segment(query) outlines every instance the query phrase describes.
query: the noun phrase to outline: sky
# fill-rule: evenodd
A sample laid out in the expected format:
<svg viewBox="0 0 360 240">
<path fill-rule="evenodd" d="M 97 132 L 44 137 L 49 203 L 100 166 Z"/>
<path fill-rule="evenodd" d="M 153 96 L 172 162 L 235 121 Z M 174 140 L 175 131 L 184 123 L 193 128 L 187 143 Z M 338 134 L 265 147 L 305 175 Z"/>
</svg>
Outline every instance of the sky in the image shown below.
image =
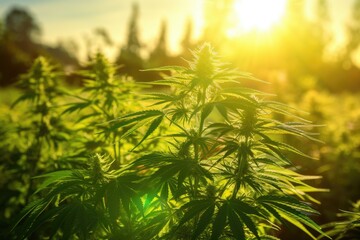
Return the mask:
<svg viewBox="0 0 360 240">
<path fill-rule="evenodd" d="M 127 33 L 127 27 L 131 12 L 131 7 L 135 0 L 0 0 L 0 16 L 3 17 L 12 6 L 17 6 L 26 7 L 33 16 L 42 29 L 42 35 L 41 40 L 43 43 L 55 45 L 59 39 L 64 40 L 75 39 L 79 45 L 84 45 L 85 38 L 90 36 L 95 28 L 102 27 L 106 29 L 116 44 L 120 47 L 124 42 L 124 37 Z M 193 29 L 195 38 L 201 35 L 203 0 L 136 0 L 140 7 L 139 22 L 139 36 L 148 49 L 153 49 L 160 30 L 161 21 L 166 19 L 168 26 L 168 41 L 169 49 L 174 53 L 179 52 L 179 44 L 184 34 L 184 26 L 190 17 L 193 21 Z M 340 43 L 344 40 L 343 29 L 343 25 L 348 15 L 353 0 L 329 0 L 330 14 L 333 20 L 334 30 L 340 33 L 335 40 Z M 311 5 L 315 0 L 308 0 Z"/>
<path fill-rule="evenodd" d="M 90 36 L 95 28 L 102 27 L 106 29 L 116 44 L 120 46 L 124 43 L 124 38 L 127 34 L 127 28 L 134 0 L 0 0 L 0 16 L 3 17 L 12 6 L 18 6 L 25 7 L 33 16 L 42 29 L 42 42 L 49 44 L 56 44 L 59 39 L 76 39 L 80 44 L 84 44 L 85 38 Z M 135 0 L 139 5 L 139 37 L 149 49 L 153 49 L 159 35 L 161 23 L 165 19 L 168 25 L 167 30 L 169 49 L 175 53 L 179 50 L 179 44 L 184 34 L 184 26 L 190 17 L 194 23 L 194 33 L 195 37 L 200 35 L 202 5 L 202 0 Z"/>
</svg>

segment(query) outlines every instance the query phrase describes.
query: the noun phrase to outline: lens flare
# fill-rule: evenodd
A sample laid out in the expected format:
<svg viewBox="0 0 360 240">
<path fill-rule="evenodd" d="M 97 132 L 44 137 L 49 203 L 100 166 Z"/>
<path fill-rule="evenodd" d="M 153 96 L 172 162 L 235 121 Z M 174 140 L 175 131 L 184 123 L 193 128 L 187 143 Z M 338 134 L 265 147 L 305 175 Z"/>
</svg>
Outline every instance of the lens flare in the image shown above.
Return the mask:
<svg viewBox="0 0 360 240">
<path fill-rule="evenodd" d="M 237 33 L 242 33 L 246 32 L 253 31 L 265 32 L 270 30 L 274 25 L 280 21 L 283 16 L 285 12 L 286 4 L 286 0 L 237 0 L 234 4 L 234 14 L 235 26 L 229 30 L 230 35 Z"/>
</svg>

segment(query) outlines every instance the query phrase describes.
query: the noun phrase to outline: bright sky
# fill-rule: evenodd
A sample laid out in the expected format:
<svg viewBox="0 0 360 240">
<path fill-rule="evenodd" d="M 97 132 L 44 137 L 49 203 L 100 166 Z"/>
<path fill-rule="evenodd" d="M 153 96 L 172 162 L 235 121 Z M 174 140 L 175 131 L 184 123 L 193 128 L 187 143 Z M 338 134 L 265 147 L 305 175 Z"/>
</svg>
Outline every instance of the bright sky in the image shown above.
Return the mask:
<svg viewBox="0 0 360 240">
<path fill-rule="evenodd" d="M 184 27 L 189 18 L 192 18 L 194 23 L 193 29 L 195 37 L 200 35 L 201 24 L 202 0 L 107 0 L 0 0 L 0 16 L 3 17 L 11 6 L 17 6 L 26 7 L 40 25 L 42 30 L 42 41 L 47 43 L 54 44 L 60 39 L 75 39 L 81 44 L 85 44 L 84 36 L 90 36 L 95 28 L 100 27 L 104 27 L 109 33 L 117 45 L 121 45 L 125 41 L 124 36 L 126 36 L 128 23 L 131 14 L 132 4 L 136 1 L 139 5 L 139 37 L 149 49 L 153 49 L 155 42 L 159 35 L 161 21 L 166 20 L 168 24 L 167 32 L 169 48 L 174 52 L 178 51 L 179 45 L 184 34 Z"/>
<path fill-rule="evenodd" d="M 4 16 L 11 6 L 20 6 L 25 7 L 29 10 L 40 25 L 42 30 L 42 41 L 46 43 L 55 44 L 58 39 L 75 39 L 81 45 L 83 45 L 85 36 L 90 36 L 93 30 L 98 27 L 104 27 L 110 34 L 116 44 L 120 46 L 124 43 L 124 37 L 127 33 L 127 27 L 131 11 L 131 6 L 135 0 L 0 0 L 0 16 Z M 136 0 L 140 7 L 139 24 L 139 38 L 147 45 L 148 49 L 153 49 L 156 40 L 159 34 L 161 21 L 164 19 L 168 22 L 168 40 L 169 48 L 174 52 L 178 51 L 180 41 L 184 34 L 184 27 L 188 18 L 191 17 L 194 23 L 194 32 L 195 38 L 201 34 L 203 0 Z M 342 26 L 349 12 L 353 0 L 329 0 L 331 18 L 333 18 L 336 31 L 341 32 Z M 343 41 L 343 37 L 339 35 L 339 42 Z M 308 0 L 310 4 L 316 2 L 313 0 Z"/>
</svg>

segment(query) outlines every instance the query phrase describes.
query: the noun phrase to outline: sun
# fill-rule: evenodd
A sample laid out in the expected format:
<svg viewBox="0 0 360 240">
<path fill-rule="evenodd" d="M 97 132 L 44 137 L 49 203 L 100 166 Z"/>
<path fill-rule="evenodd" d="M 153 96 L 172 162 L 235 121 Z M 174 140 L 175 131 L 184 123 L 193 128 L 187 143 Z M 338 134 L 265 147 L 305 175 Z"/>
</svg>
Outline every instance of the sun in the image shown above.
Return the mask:
<svg viewBox="0 0 360 240">
<path fill-rule="evenodd" d="M 280 21 L 283 16 L 285 12 L 286 6 L 286 0 L 235 0 L 234 7 L 234 19 L 235 24 L 230 30 L 230 35 L 246 32 L 252 31 L 265 32 L 271 29 L 274 25 Z"/>
</svg>

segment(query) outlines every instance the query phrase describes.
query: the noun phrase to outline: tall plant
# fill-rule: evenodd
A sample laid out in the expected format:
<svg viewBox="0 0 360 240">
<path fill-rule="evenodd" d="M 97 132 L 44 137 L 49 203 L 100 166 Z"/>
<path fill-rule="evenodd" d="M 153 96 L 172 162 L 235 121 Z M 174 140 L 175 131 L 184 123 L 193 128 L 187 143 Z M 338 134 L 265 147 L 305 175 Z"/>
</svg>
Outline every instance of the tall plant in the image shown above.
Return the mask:
<svg viewBox="0 0 360 240">
<path fill-rule="evenodd" d="M 352 204 L 352 210 L 350 211 L 342 211 L 342 212 L 337 214 L 337 215 L 339 219 L 336 221 L 328 223 L 322 226 L 325 230 L 326 228 L 326 234 L 327 234 L 332 237 L 332 239 L 338 240 L 345 239 L 356 239 L 360 238 L 360 200 L 356 201 L 358 202 Z M 321 239 L 325 236 L 320 236 L 319 239 Z"/>
<path fill-rule="evenodd" d="M 314 201 L 306 192 L 317 191 L 303 181 L 312 177 L 301 175 L 293 171 L 288 155 L 304 155 L 301 151 L 281 141 L 281 135 L 288 134 L 315 140 L 304 130 L 310 123 L 292 114 L 293 109 L 277 102 L 266 100 L 268 94 L 244 87 L 241 80 L 259 81 L 250 74 L 233 70 L 221 63 L 209 45 L 205 44 L 194 53 L 194 59 L 189 62 L 189 67 L 164 67 L 152 70 L 171 71 L 171 75 L 154 83 L 169 86 L 169 92 L 146 94 L 142 103 L 150 106 L 141 111 L 129 113 L 110 121 L 105 132 L 115 133 L 122 141 L 135 134 L 137 142 L 128 152 L 133 160 L 117 169 L 110 167 L 112 161 L 98 155 L 90 162 L 88 168 L 49 173 L 39 191 L 44 193 L 43 198 L 25 208 L 18 223 L 24 238 L 49 223 L 52 235 L 67 239 L 74 234 L 78 239 L 99 238 L 128 239 L 276 239 L 275 232 L 288 222 L 299 228 L 315 239 L 311 231 L 322 233 L 321 228 L 308 216 L 317 213 L 307 202 Z M 295 122 L 284 123 L 274 119 L 273 114 L 280 114 L 295 118 Z M 159 143 L 153 147 L 140 148 L 148 145 L 155 137 Z M 160 136 L 153 134 L 166 125 Z"/>
<path fill-rule="evenodd" d="M 29 71 L 22 76 L 18 84 L 24 93 L 13 103 L 11 109 L 5 111 L 10 116 L 2 119 L 0 152 L 1 154 L 1 181 L 0 188 L 2 195 L 0 202 L 4 207 L 1 211 L 1 228 L 4 229 L 4 221 L 8 222 L 22 207 L 32 201 L 31 197 L 37 187 L 38 182 L 34 177 L 48 171 L 53 171 L 59 168 L 59 162 L 56 161 L 62 153 L 65 143 L 69 140 L 70 131 L 66 123 L 61 117 L 61 113 L 58 108 L 59 100 L 63 94 L 63 90 L 60 83 L 61 79 L 61 74 L 45 59 L 41 57 L 34 61 L 33 65 Z M 2 237 L 7 238 L 5 232 Z"/>
<path fill-rule="evenodd" d="M 136 85 L 132 79 L 124 76 L 115 75 L 116 69 L 101 53 L 97 53 L 90 62 L 85 70 L 80 73 L 84 80 L 84 87 L 78 92 L 71 91 L 67 95 L 72 98 L 71 103 L 67 104 L 64 114 L 70 114 L 75 123 L 74 134 L 77 137 L 73 139 L 74 144 L 72 152 L 77 154 L 69 157 L 76 160 L 80 157 L 86 160 L 89 155 L 95 152 L 99 152 L 108 154 L 115 160 L 114 164 L 118 166 L 127 161 L 123 149 L 131 147 L 133 141 L 130 137 L 125 141 L 120 138 L 121 134 L 121 129 L 112 131 L 107 131 L 107 124 L 104 123 L 110 122 L 116 118 L 138 108 L 137 97 L 136 93 L 140 91 L 140 85 Z"/>
</svg>

